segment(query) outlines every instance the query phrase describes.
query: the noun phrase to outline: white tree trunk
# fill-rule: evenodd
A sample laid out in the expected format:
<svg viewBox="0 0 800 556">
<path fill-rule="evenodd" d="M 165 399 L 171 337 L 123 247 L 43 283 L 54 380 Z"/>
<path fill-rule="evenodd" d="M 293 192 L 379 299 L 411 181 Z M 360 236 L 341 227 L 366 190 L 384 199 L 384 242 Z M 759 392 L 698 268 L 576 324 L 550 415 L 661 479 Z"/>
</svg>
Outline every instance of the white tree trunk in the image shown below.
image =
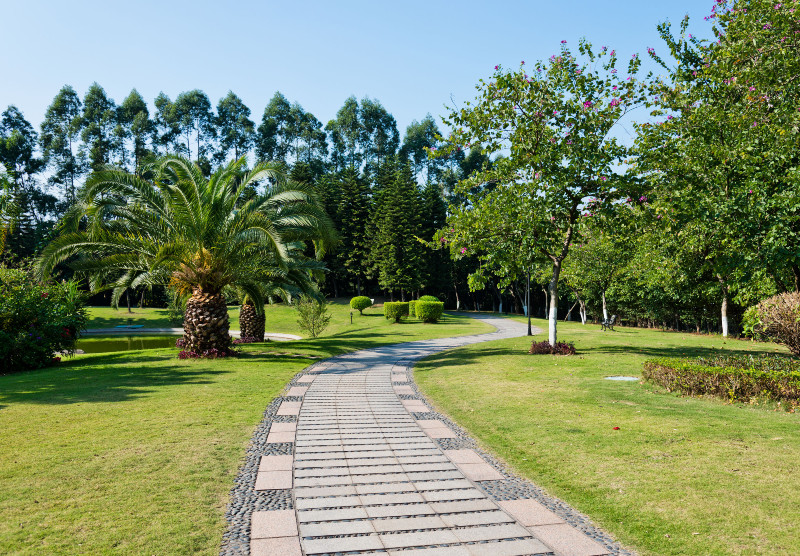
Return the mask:
<svg viewBox="0 0 800 556">
<path fill-rule="evenodd" d="M 605 290 L 602 294 L 602 303 L 603 317 L 605 321 L 608 321 L 608 313 L 607 308 Z"/>
<path fill-rule="evenodd" d="M 502 314 L 503 312 L 503 302 L 501 297 L 499 304 L 499 309 L 498 313 Z"/>
<path fill-rule="evenodd" d="M 580 305 L 579 309 L 582 322 L 583 325 L 585 325 L 587 320 L 586 308 L 585 301 L 581 300 L 580 301 Z"/>
<path fill-rule="evenodd" d="M 723 337 L 728 337 L 729 333 L 728 319 L 727 312 L 727 295 L 723 299 L 721 307 L 721 315 L 722 333 Z"/>
<path fill-rule="evenodd" d="M 558 298 L 558 283 L 560 272 L 560 263 L 554 263 L 553 270 L 553 274 L 549 286 L 549 342 L 553 347 L 557 342 L 557 320 Z"/>
</svg>

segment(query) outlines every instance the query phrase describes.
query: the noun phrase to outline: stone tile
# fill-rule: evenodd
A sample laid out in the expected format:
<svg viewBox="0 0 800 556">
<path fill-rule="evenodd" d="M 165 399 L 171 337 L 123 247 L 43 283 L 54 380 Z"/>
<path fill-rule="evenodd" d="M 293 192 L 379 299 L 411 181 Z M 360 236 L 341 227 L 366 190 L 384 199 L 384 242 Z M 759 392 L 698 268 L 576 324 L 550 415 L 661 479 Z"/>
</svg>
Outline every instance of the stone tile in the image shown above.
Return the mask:
<svg viewBox="0 0 800 556">
<path fill-rule="evenodd" d="M 423 419 L 415 421 L 418 425 L 424 430 L 435 428 L 440 428 L 446 426 L 444 422 L 440 420 L 430 420 Z"/>
<path fill-rule="evenodd" d="M 375 466 L 351 466 L 348 468 L 351 475 L 371 475 L 378 474 L 401 473 L 405 471 L 402 465 L 377 465 Z"/>
<path fill-rule="evenodd" d="M 357 485 L 375 483 L 391 483 L 398 482 L 402 483 L 410 481 L 409 476 L 403 473 L 395 473 L 391 474 L 356 475 L 349 476 L 353 484 Z"/>
<path fill-rule="evenodd" d="M 277 415 L 283 415 L 288 416 L 295 415 L 299 415 L 301 406 L 301 402 L 293 402 L 283 401 L 280 406 L 276 414 Z"/>
<path fill-rule="evenodd" d="M 414 485 L 411 483 L 381 483 L 377 484 L 372 484 L 356 485 L 355 488 L 359 495 L 372 494 L 395 493 L 407 492 L 411 492 L 415 491 Z"/>
<path fill-rule="evenodd" d="M 528 528 L 536 537 L 555 551 L 561 556 L 598 556 L 610 553 L 604 546 L 588 537 L 578 530 L 565 523 L 564 524 L 542 525 Z"/>
<path fill-rule="evenodd" d="M 564 523 L 564 520 L 541 504 L 535 500 L 529 499 L 521 499 L 517 500 L 507 500 L 498 502 L 501 508 L 505 510 L 524 526 L 552 525 Z"/>
<path fill-rule="evenodd" d="M 457 464 L 482 463 L 486 463 L 478 453 L 470 449 L 461 449 L 459 450 L 443 450 L 444 454 L 452 461 Z"/>
<path fill-rule="evenodd" d="M 292 489 L 292 471 L 267 471 L 265 472 L 259 472 L 256 479 L 255 490 Z"/>
<path fill-rule="evenodd" d="M 461 542 L 471 542 L 531 537 L 530 533 L 523 527 L 517 524 L 504 524 L 495 526 L 485 526 L 461 528 L 453 530 L 455 534 Z"/>
<path fill-rule="evenodd" d="M 295 432 L 269 432 L 267 439 L 267 443 L 291 443 L 295 442 Z"/>
<path fill-rule="evenodd" d="M 298 536 L 297 523 L 294 510 L 279 510 L 277 511 L 256 511 L 252 513 L 251 524 L 251 539 Z"/>
<path fill-rule="evenodd" d="M 296 487 L 338 486 L 352 484 L 353 482 L 350 476 L 346 475 L 347 476 L 323 477 L 319 477 L 295 478 L 294 483 Z"/>
<path fill-rule="evenodd" d="M 405 531 L 409 531 L 425 529 L 443 529 L 447 528 L 443 520 L 436 516 L 427 516 L 423 517 L 416 517 L 375 520 L 371 522 L 377 532 Z"/>
<path fill-rule="evenodd" d="M 439 530 L 418 532 L 387 534 L 381 534 L 379 537 L 385 548 L 389 549 L 441 544 L 446 544 L 457 543 L 458 539 L 452 531 L 444 529 Z"/>
<path fill-rule="evenodd" d="M 402 395 L 414 395 L 415 393 L 412 387 L 410 386 L 404 386 L 398 385 L 394 387 L 394 390 L 397 394 Z"/>
<path fill-rule="evenodd" d="M 511 523 L 515 521 L 504 512 L 496 510 L 494 511 L 484 511 L 472 513 L 465 513 L 445 515 L 440 516 L 443 521 L 450 527 L 462 527 L 476 525 L 483 525 L 494 524 Z"/>
<path fill-rule="evenodd" d="M 458 468 L 462 471 L 467 478 L 474 481 L 495 480 L 501 480 L 506 478 L 493 467 L 487 463 L 478 463 L 474 464 L 470 463 L 465 464 L 458 464 Z"/>
<path fill-rule="evenodd" d="M 335 521 L 362 519 L 367 519 L 368 516 L 364 508 L 355 507 L 353 508 L 338 509 L 330 510 L 331 509 L 298 511 L 297 514 L 297 519 L 299 523 Z"/>
<path fill-rule="evenodd" d="M 497 506 L 490 500 L 485 498 L 483 499 L 449 502 L 439 502 L 430 504 L 433 509 L 438 513 L 446 513 L 471 512 L 485 510 L 496 510 Z"/>
<path fill-rule="evenodd" d="M 357 521 L 341 522 L 337 521 L 333 522 L 306 524 L 300 524 L 299 529 L 301 537 L 329 536 L 371 533 L 375 532 L 372 521 L 363 520 L 365 521 Z"/>
<path fill-rule="evenodd" d="M 412 400 L 403 400 L 402 403 L 406 410 L 413 413 L 422 413 L 430 411 L 430 410 L 423 402 Z"/>
<path fill-rule="evenodd" d="M 496 542 L 492 542 L 468 545 L 470 556 L 514 556 L 547 553 L 551 552 L 547 546 L 534 539 L 525 539 L 523 540 L 517 540 Z"/>
<path fill-rule="evenodd" d="M 452 438 L 456 438 L 457 436 L 452 430 L 445 426 L 444 427 L 425 429 L 425 431 L 429 437 L 433 439 Z"/>
<path fill-rule="evenodd" d="M 269 428 L 270 433 L 275 432 L 295 432 L 297 429 L 297 422 L 273 422 Z"/>
<path fill-rule="evenodd" d="M 281 538 L 259 539 L 252 539 L 250 545 L 250 556 L 273 556 L 277 555 L 286 556 L 302 556 L 302 551 L 298 537 L 279 537 Z"/>
<path fill-rule="evenodd" d="M 435 490 L 458 489 L 469 489 L 473 488 L 472 483 L 462 478 L 451 480 L 420 481 L 415 483 L 416 490 L 424 491 Z"/>
<path fill-rule="evenodd" d="M 426 502 L 452 501 L 485 498 L 487 495 L 476 489 L 457 489 L 455 490 L 449 490 L 427 491 L 423 493 Z"/>
<path fill-rule="evenodd" d="M 378 536 L 358 536 L 356 537 L 345 537 L 339 538 L 333 537 L 317 539 L 302 539 L 301 542 L 306 555 L 317 554 L 332 553 L 354 551 L 379 550 L 383 548 Z"/>
<path fill-rule="evenodd" d="M 432 463 L 407 463 L 401 465 L 404 471 L 411 472 L 440 471 L 444 471 L 455 470 L 456 468 L 453 464 L 448 461 L 444 462 Z"/>
<path fill-rule="evenodd" d="M 347 486 L 324 487 L 295 487 L 294 492 L 296 499 L 305 498 L 332 496 L 337 496 L 356 495 L 358 493 L 355 487 L 351 485 L 345 485 Z"/>
<path fill-rule="evenodd" d="M 361 495 L 360 500 L 364 506 L 373 505 L 400 504 L 417 503 L 422 503 L 426 501 L 423 498 L 419 493 L 411 492 L 407 493 L 379 494 L 373 494 Z"/>
<path fill-rule="evenodd" d="M 419 481 L 441 480 L 448 479 L 459 479 L 463 478 L 463 474 L 459 471 L 436 471 L 432 472 L 410 472 L 406 473 L 407 477 L 414 482 Z"/>
<path fill-rule="evenodd" d="M 370 518 L 389 517 L 398 517 L 426 515 L 432 515 L 436 513 L 430 504 L 406 504 L 395 506 L 369 506 L 364 508 Z"/>
<path fill-rule="evenodd" d="M 289 455 L 267 456 L 262 455 L 260 461 L 258 472 L 279 471 L 292 471 L 293 456 Z"/>
<path fill-rule="evenodd" d="M 314 381 L 316 377 L 317 376 L 309 375 L 305 375 L 300 377 L 297 381 L 297 383 L 310 383 Z"/>
<path fill-rule="evenodd" d="M 288 391 L 285 396 L 297 396 L 301 397 L 305 395 L 308 389 L 308 386 L 292 386 Z"/>
<path fill-rule="evenodd" d="M 347 468 L 347 460 L 343 459 L 325 459 L 321 460 L 297 460 L 295 464 L 295 469 L 334 468 L 338 467 Z"/>
<path fill-rule="evenodd" d="M 435 547 L 406 550 L 391 550 L 388 552 L 389 556 L 470 556 L 470 553 L 467 547 L 455 546 L 448 547 Z"/>
</svg>

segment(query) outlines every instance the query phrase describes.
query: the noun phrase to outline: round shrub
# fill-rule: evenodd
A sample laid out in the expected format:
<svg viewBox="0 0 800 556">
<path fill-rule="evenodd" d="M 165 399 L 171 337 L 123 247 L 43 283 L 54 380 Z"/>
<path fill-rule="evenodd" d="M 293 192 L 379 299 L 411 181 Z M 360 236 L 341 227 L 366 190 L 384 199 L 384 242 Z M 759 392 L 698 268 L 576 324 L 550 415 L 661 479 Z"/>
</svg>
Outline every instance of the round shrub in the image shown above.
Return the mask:
<svg viewBox="0 0 800 556">
<path fill-rule="evenodd" d="M 399 323 L 402 317 L 409 315 L 409 302 L 384 302 L 384 316 L 388 319 L 394 319 L 395 322 Z"/>
<path fill-rule="evenodd" d="M 0 268 L 0 372 L 13 372 L 44 367 L 58 362 L 57 352 L 71 353 L 74 349 L 78 334 L 85 327 L 86 319 L 83 294 L 79 290 L 76 282 L 40 282 L 27 270 Z"/>
<path fill-rule="evenodd" d="M 785 345 L 794 355 L 800 355 L 800 292 L 789 292 L 773 296 L 759 303 L 756 310 L 758 321 L 754 328 L 755 333 L 762 333 L 774 342 Z"/>
<path fill-rule="evenodd" d="M 437 302 L 441 301 L 436 297 L 431 295 L 424 295 L 420 297 L 418 301 L 428 301 Z"/>
<path fill-rule="evenodd" d="M 409 302 L 409 316 L 412 317 L 416 317 L 416 311 L 415 307 L 416 307 L 417 300 L 412 300 L 410 301 Z"/>
<path fill-rule="evenodd" d="M 440 319 L 443 313 L 443 307 L 444 303 L 439 301 L 428 301 L 420 299 L 416 304 L 416 316 L 425 323 L 435 323 Z"/>
<path fill-rule="evenodd" d="M 370 298 L 365 296 L 355 296 L 350 301 L 350 308 L 360 311 L 358 312 L 363 315 L 363 310 L 368 308 L 372 306 L 372 302 Z"/>
</svg>

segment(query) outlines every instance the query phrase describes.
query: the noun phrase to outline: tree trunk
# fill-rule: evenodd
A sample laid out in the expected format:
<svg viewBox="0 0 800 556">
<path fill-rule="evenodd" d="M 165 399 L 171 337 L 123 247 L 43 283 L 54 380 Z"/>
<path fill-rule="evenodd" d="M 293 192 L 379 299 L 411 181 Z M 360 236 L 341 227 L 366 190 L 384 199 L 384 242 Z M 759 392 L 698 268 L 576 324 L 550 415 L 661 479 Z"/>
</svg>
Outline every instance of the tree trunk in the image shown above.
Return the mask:
<svg viewBox="0 0 800 556">
<path fill-rule="evenodd" d="M 129 289 L 124 293 L 126 293 L 127 311 L 128 313 L 132 313 L 131 306 L 130 291 Z"/>
<path fill-rule="evenodd" d="M 532 337 L 531 312 L 531 306 L 530 283 L 530 272 L 528 272 L 526 278 L 526 304 L 527 326 L 527 335 Z"/>
<path fill-rule="evenodd" d="M 579 298 L 580 308 L 580 314 L 583 326 L 584 325 L 585 325 L 587 321 L 586 305 L 584 300 L 580 299 Z"/>
<path fill-rule="evenodd" d="M 454 285 L 454 289 L 456 300 L 456 311 L 460 310 L 460 298 L 459 298 L 457 285 L 454 281 L 453 287 Z"/>
<path fill-rule="evenodd" d="M 241 306 L 240 313 L 240 338 L 254 339 L 260 342 L 264 341 L 265 325 L 265 314 L 258 314 L 255 306 L 249 301 Z"/>
<path fill-rule="evenodd" d="M 185 350 L 201 354 L 213 348 L 227 354 L 230 350 L 231 340 L 229 333 L 229 320 L 224 296 L 220 293 L 215 294 L 204 292 L 197 288 L 187 302 L 184 323 L 184 334 Z"/>
<path fill-rule="evenodd" d="M 561 267 L 561 261 L 555 261 L 553 265 L 553 272 L 549 287 L 549 341 L 552 347 L 557 343 L 557 320 L 558 298 L 558 283 Z"/>
<path fill-rule="evenodd" d="M 728 300 L 727 289 L 723 278 L 718 274 L 718 279 L 720 283 L 723 296 L 721 307 L 721 319 L 722 337 L 728 337 L 729 333 L 728 326 L 728 315 L 727 317 Z"/>
<path fill-rule="evenodd" d="M 548 318 L 549 312 L 549 300 L 548 291 L 546 287 L 542 286 L 542 290 L 544 295 L 544 301 L 543 318 Z"/>
<path fill-rule="evenodd" d="M 602 303 L 603 317 L 605 321 L 608 321 L 608 313 L 607 308 L 605 291 L 603 291 L 602 294 Z"/>
</svg>

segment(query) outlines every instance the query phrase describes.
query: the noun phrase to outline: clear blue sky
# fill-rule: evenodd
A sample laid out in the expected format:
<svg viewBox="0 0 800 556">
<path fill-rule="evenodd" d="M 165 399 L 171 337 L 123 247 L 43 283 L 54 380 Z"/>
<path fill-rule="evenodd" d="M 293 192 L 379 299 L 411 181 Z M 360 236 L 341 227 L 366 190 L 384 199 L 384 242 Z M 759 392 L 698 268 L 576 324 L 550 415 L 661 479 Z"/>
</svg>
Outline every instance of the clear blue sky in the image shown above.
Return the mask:
<svg viewBox="0 0 800 556">
<path fill-rule="evenodd" d="M 0 110 L 15 103 L 37 129 L 51 100 L 63 84 L 71 84 L 82 98 L 91 82 L 97 81 L 115 101 L 121 102 L 134 86 L 150 104 L 161 90 L 174 99 L 179 92 L 199 88 L 206 92 L 214 105 L 230 89 L 244 99 L 258 124 L 265 106 L 277 89 L 327 123 L 349 95 L 377 98 L 396 117 L 402 135 L 408 123 L 429 113 L 439 118 L 452 98 L 458 103 L 474 98 L 476 81 L 491 74 L 494 64 L 515 68 L 521 60 L 532 62 L 557 52 L 562 39 L 575 47 L 579 38 L 615 48 L 624 60 L 636 51 L 646 59 L 646 47 L 663 47 L 655 29 L 659 21 L 670 20 L 676 25 L 687 12 L 691 16 L 693 33 L 709 37 L 711 28 L 703 19 L 713 3 L 684 0 L 592 2 L 582 0 L 542 1 L 350 1 L 346 0 L 231 2 L 147 0 L 133 2 L 0 0 L 3 28 L 0 39 Z"/>
</svg>

